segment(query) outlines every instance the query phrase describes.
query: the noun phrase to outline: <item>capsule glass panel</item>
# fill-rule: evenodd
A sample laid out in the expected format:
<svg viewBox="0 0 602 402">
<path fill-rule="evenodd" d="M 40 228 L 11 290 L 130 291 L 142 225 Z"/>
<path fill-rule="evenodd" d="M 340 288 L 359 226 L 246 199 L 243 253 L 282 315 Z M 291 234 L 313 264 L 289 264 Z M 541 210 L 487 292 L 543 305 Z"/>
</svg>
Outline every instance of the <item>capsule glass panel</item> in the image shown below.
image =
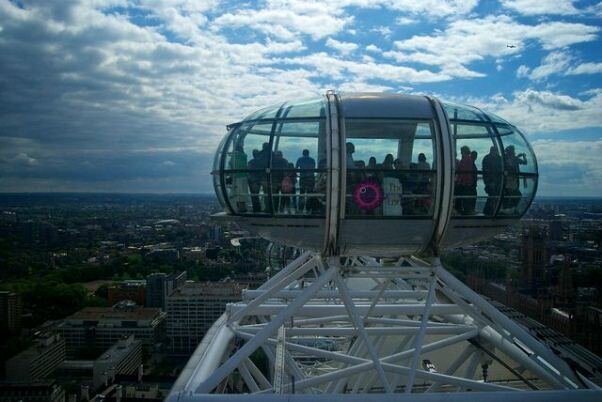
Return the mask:
<svg viewBox="0 0 602 402">
<path fill-rule="evenodd" d="M 272 203 L 275 215 L 323 215 L 326 197 L 325 192 L 326 182 L 318 180 L 321 174 L 325 176 L 326 169 L 324 169 L 326 158 L 324 141 L 325 135 L 325 118 L 313 118 L 299 120 L 281 120 L 277 125 L 273 140 L 274 148 L 272 155 L 271 174 Z M 315 109 L 316 105 L 312 104 L 300 110 L 304 113 L 309 114 L 307 109 Z M 318 169 L 319 162 L 322 161 L 322 170 Z M 317 110 L 309 110 L 314 114 Z"/>
<path fill-rule="evenodd" d="M 435 189 L 435 174 L 433 162 L 435 156 L 432 121 L 389 120 L 379 119 L 347 119 L 345 123 L 346 138 L 345 161 L 347 170 L 346 183 L 345 216 L 349 218 L 406 217 L 431 216 Z"/>
<path fill-rule="evenodd" d="M 537 166 L 535 157 L 529 145 L 521 133 L 513 126 L 506 124 L 497 124 L 496 127 L 498 133 L 504 150 L 504 158 L 506 161 L 508 167 L 514 165 L 514 167 L 509 170 L 517 170 L 517 173 L 524 173 L 537 174 Z"/>
<path fill-rule="evenodd" d="M 277 115 L 280 110 L 282 105 L 272 105 L 265 108 L 259 110 L 246 117 L 243 121 L 249 121 L 265 119 L 274 119 Z"/>
<path fill-rule="evenodd" d="M 325 116 L 325 102 L 321 99 L 309 99 L 311 100 L 302 101 L 284 105 L 280 115 L 281 118 L 289 119 L 302 118 L 313 118 L 317 117 L 324 118 Z"/>
<path fill-rule="evenodd" d="M 270 155 L 270 134 L 273 123 L 269 121 L 257 121 L 242 124 L 231 136 L 227 144 L 223 171 L 227 197 L 234 213 L 240 214 L 249 213 L 267 213 L 270 208 L 269 204 L 267 175 Z"/>
<path fill-rule="evenodd" d="M 522 134 L 515 127 L 505 124 L 497 124 L 496 128 L 499 134 L 501 145 L 503 149 L 504 169 L 504 182 L 501 206 L 498 213 L 503 216 L 521 216 L 525 213 L 533 198 L 536 190 L 537 180 L 537 164 L 533 152 Z"/>
<path fill-rule="evenodd" d="M 455 145 L 456 151 L 454 189 L 454 207 L 453 212 L 455 216 L 470 215 L 482 216 L 486 215 L 490 216 L 494 214 L 499 200 L 503 173 L 503 162 L 497 145 L 494 140 L 494 134 L 493 127 L 487 123 L 471 123 L 452 121 L 451 127 L 455 135 Z"/>
<path fill-rule="evenodd" d="M 225 197 L 224 199 L 222 183 L 221 164 L 222 158 L 225 145 L 230 135 L 226 135 L 221 141 L 213 161 L 213 172 L 212 170 L 214 188 L 218 201 L 222 207 L 222 208 L 226 208 Z M 236 126 L 230 130 L 230 134 L 231 133 L 236 130 Z"/>
<path fill-rule="evenodd" d="M 222 194 L 220 182 L 224 184 L 226 199 L 234 214 L 266 216 L 281 215 L 312 215 L 323 216 L 326 202 L 325 187 L 326 168 L 325 163 L 326 158 L 324 142 L 325 132 L 325 103 L 321 98 L 297 103 L 287 103 L 263 109 L 250 115 L 231 132 L 227 141 L 221 145 L 218 155 L 223 164 L 221 180 L 215 180 L 216 186 Z M 321 169 L 319 160 L 323 159 Z"/>
<path fill-rule="evenodd" d="M 454 218 L 490 217 L 496 215 L 502 218 L 523 216 L 534 197 L 537 185 L 537 165 L 533 152 L 523 136 L 516 128 L 497 116 L 485 113 L 476 108 L 453 104 L 445 104 L 445 109 L 450 120 L 450 128 L 455 141 L 456 157 L 454 188 L 454 205 L 453 214 Z"/>
<path fill-rule="evenodd" d="M 484 114 L 478 109 L 470 106 L 451 103 L 444 103 L 444 108 L 450 120 L 456 120 L 473 121 L 478 122 L 487 120 Z"/>
</svg>

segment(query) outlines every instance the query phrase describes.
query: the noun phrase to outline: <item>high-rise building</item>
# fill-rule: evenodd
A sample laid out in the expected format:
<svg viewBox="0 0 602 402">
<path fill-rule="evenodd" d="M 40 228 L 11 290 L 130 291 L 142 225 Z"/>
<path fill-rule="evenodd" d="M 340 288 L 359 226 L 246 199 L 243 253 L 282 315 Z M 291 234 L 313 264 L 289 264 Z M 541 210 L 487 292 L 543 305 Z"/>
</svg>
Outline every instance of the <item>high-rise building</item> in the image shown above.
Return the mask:
<svg viewBox="0 0 602 402">
<path fill-rule="evenodd" d="M 559 240 L 563 240 L 563 232 L 562 221 L 559 219 L 555 219 L 551 221 L 550 221 L 549 225 L 550 233 L 550 240 L 559 241 Z"/>
<path fill-rule="evenodd" d="M 164 304 L 166 289 L 166 282 L 167 274 L 163 273 L 153 273 L 148 275 L 146 279 L 146 307 L 153 308 L 163 308 Z"/>
<path fill-rule="evenodd" d="M 22 299 L 20 294 L 8 291 L 0 291 L 0 330 L 7 330 L 11 333 L 16 334 L 20 333 L 21 327 L 22 303 Z"/>
<path fill-rule="evenodd" d="M 171 294 L 185 283 L 187 276 L 186 271 L 170 274 L 162 273 L 153 273 L 146 277 L 146 307 L 160 308 L 165 311 L 166 307 L 165 299 Z"/>
<path fill-rule="evenodd" d="M 521 256 L 522 256 L 521 277 L 521 283 L 519 287 L 528 291 L 533 292 L 544 284 L 545 274 L 545 268 L 548 260 L 546 243 L 547 235 L 543 229 L 535 225 L 532 225 L 524 230 L 522 237 Z"/>
<path fill-rule="evenodd" d="M 571 267 L 571 260 L 570 256 L 566 255 L 564 257 L 564 262 L 559 274 L 557 287 L 556 292 L 556 297 L 555 304 L 563 307 L 566 306 L 575 306 L 575 289 L 573 281 L 573 277 Z"/>
<path fill-rule="evenodd" d="M 29 382 L 48 377 L 65 359 L 65 340 L 58 334 L 40 336 L 36 339 L 34 345 L 6 361 L 6 376 L 9 381 L 25 381 Z"/>
<path fill-rule="evenodd" d="M 150 348 L 163 340 L 165 332 L 165 313 L 157 308 L 148 308 L 126 305 L 118 305 L 114 307 L 87 307 L 66 318 L 59 328 L 65 340 L 67 356 L 72 357 L 84 350 L 106 350 L 125 336 L 134 335 L 137 339 L 142 341 L 144 347 Z"/>
<path fill-rule="evenodd" d="M 223 314 L 227 303 L 238 301 L 241 297 L 242 287 L 238 282 L 203 282 L 199 283 L 187 283 L 167 298 L 167 336 L 171 343 L 171 351 L 175 354 L 190 354 L 197 346 L 210 326 Z"/>
</svg>

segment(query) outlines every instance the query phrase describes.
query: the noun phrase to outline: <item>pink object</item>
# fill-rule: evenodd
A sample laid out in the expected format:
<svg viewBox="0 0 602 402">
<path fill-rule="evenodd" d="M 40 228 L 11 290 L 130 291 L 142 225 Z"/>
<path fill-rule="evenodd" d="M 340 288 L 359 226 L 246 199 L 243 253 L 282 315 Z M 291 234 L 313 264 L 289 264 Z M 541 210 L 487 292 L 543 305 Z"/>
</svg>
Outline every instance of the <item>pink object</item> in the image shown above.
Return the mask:
<svg viewBox="0 0 602 402">
<path fill-rule="evenodd" d="M 353 198 L 355 203 L 360 209 L 367 210 L 373 210 L 382 204 L 383 198 L 383 190 L 379 183 L 372 179 L 368 179 L 356 185 L 353 191 Z"/>
</svg>

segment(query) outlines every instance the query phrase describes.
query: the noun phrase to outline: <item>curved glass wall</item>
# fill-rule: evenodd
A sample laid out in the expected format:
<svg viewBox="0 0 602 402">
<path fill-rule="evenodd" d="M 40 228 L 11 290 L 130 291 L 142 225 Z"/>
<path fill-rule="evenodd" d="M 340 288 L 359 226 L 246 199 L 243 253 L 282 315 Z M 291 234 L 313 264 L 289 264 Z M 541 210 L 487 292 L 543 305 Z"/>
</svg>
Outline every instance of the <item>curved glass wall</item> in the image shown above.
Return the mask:
<svg viewBox="0 0 602 402">
<path fill-rule="evenodd" d="M 327 175 L 328 171 L 325 141 L 326 129 L 325 98 L 268 107 L 252 114 L 241 122 L 229 127 L 229 132 L 220 145 L 214 161 L 214 184 L 219 201 L 230 214 L 257 216 L 325 216 Z M 341 99 L 341 130 L 346 142 L 342 156 L 346 167 L 344 213 L 345 219 L 432 219 L 438 185 L 437 178 L 436 122 L 433 118 L 431 106 L 425 97 L 360 95 Z M 484 217 L 516 218 L 523 215 L 533 199 L 537 185 L 537 166 L 533 152 L 521 132 L 503 119 L 470 106 L 443 103 L 455 148 L 453 219 Z"/>
<path fill-rule="evenodd" d="M 473 107 L 445 103 L 444 107 L 448 116 L 451 130 L 455 143 L 456 155 L 454 189 L 454 209 L 453 216 L 456 218 L 482 216 L 520 217 L 525 213 L 535 195 L 537 180 L 537 166 L 533 152 L 524 137 L 516 128 L 497 116 L 486 114 Z"/>
<path fill-rule="evenodd" d="M 215 191 L 218 201 L 223 208 L 227 208 L 226 202 L 223 196 L 222 187 L 222 175 L 215 173 L 221 170 L 221 162 L 224 148 L 225 144 L 229 137 L 227 134 L 222 140 L 215 155 L 213 165 L 213 180 Z"/>
<path fill-rule="evenodd" d="M 326 155 L 324 142 L 326 122 L 324 101 L 322 99 L 267 108 L 252 114 L 231 130 L 225 142 L 219 147 L 225 154 L 219 152 L 217 157 L 223 160 L 221 169 L 215 166 L 214 174 L 221 170 L 223 183 L 216 179 L 216 191 L 220 192 L 222 184 L 225 189 L 229 206 L 234 214 L 266 216 L 278 215 L 295 216 L 324 216 L 326 200 L 325 192 L 326 182 Z"/>
</svg>

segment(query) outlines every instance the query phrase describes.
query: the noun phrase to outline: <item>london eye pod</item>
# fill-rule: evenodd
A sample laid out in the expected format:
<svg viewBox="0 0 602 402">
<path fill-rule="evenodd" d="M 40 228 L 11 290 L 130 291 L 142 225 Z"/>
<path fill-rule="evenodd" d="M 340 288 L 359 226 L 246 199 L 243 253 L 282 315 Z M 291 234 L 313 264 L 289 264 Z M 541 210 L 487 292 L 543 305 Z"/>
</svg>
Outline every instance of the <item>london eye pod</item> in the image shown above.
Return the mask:
<svg viewBox="0 0 602 402">
<path fill-rule="evenodd" d="M 230 126 L 216 153 L 213 174 L 216 194 L 224 209 L 220 217 L 237 221 L 239 225 L 269 240 L 310 250 L 326 255 L 364 255 L 395 256 L 422 253 L 437 253 L 440 248 L 474 242 L 492 236 L 519 219 L 527 210 L 536 193 L 538 174 L 536 158 L 524 135 L 511 123 L 475 107 L 445 102 L 429 96 L 373 93 L 339 94 L 329 92 L 321 98 L 289 102 L 263 109 Z"/>
</svg>

